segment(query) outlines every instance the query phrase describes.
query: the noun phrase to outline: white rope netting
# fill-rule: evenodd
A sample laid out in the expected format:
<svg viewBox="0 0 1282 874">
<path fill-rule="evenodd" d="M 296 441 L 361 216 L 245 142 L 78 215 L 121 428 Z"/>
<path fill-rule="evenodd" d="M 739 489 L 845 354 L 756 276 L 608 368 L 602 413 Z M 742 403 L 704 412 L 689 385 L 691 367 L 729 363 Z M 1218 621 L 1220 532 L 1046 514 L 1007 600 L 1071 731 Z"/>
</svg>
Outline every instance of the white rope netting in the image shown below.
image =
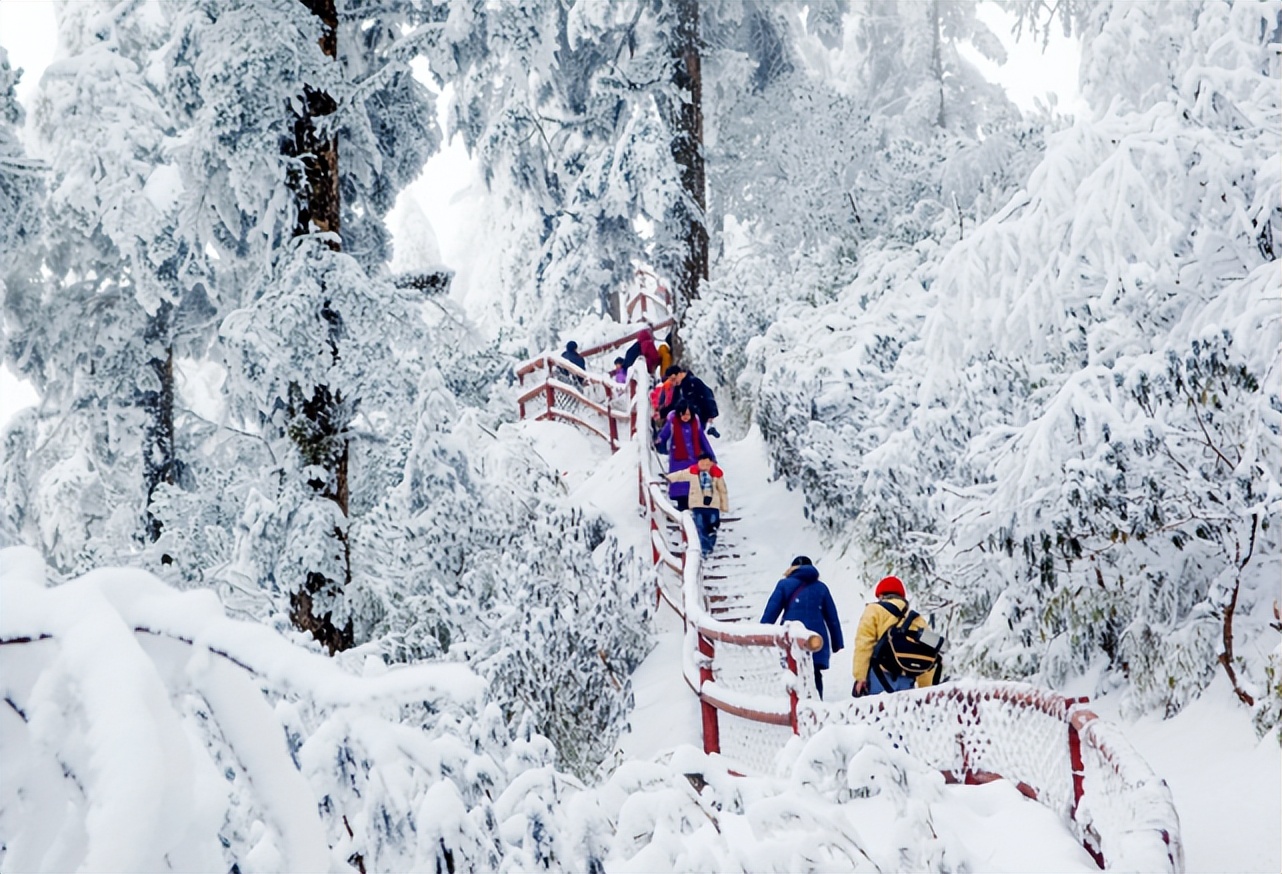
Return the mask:
<svg viewBox="0 0 1282 874">
<path fill-rule="evenodd" d="M 762 775 L 774 774 L 776 756 L 794 735 L 790 726 L 772 724 L 746 719 L 723 711 L 718 717 L 721 743 L 721 754 L 733 762 L 735 769 Z"/>
</svg>

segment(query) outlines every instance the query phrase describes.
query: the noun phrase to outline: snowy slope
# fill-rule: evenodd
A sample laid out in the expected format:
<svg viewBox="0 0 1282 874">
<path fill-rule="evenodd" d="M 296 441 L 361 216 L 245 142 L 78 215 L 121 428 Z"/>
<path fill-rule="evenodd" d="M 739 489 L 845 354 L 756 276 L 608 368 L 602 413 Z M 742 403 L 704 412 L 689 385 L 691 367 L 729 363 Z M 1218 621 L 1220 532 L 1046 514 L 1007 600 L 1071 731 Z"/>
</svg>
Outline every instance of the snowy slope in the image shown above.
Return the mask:
<svg viewBox="0 0 1282 874">
<path fill-rule="evenodd" d="M 1189 872 L 1268 872 L 1282 870 L 1282 764 L 1276 735 L 1256 740 L 1247 713 L 1237 706 L 1226 685 L 1217 681 L 1197 703 L 1169 721 L 1150 717 L 1128 723 L 1108 697 L 1093 702 L 1094 710 L 1117 726 L 1171 788 L 1181 821 Z M 855 548 L 823 550 L 813 527 L 804 519 L 802 497 L 769 478 L 769 465 L 759 433 L 753 427 L 741 441 L 716 441 L 719 463 L 725 472 L 738 537 L 750 545 L 743 553 L 749 568 L 744 582 L 763 601 L 794 554 L 811 555 L 832 591 L 848 637 L 877 579 L 894 569 L 871 566 Z M 1053 816 L 1003 783 L 984 787 L 947 787 L 929 803 L 930 823 L 946 846 L 957 838 L 973 871 L 1093 870 L 1094 866 Z M 665 757 L 701 742 L 698 705 L 680 675 L 680 621 L 664 608 L 655 619 L 655 649 L 633 676 L 636 703 L 629 732 L 618 743 L 627 758 Z M 539 423 L 526 426 L 544 456 L 561 468 L 572 498 L 611 516 L 622 538 L 648 557 L 645 523 L 637 510 L 635 447 L 627 446 L 611 458 L 604 447 L 564 425 Z M 849 697 L 851 648 L 835 655 L 827 684 L 831 701 Z M 884 812 L 893 819 L 896 807 L 890 804 Z M 875 815 L 864 809 L 861 822 Z"/>
</svg>

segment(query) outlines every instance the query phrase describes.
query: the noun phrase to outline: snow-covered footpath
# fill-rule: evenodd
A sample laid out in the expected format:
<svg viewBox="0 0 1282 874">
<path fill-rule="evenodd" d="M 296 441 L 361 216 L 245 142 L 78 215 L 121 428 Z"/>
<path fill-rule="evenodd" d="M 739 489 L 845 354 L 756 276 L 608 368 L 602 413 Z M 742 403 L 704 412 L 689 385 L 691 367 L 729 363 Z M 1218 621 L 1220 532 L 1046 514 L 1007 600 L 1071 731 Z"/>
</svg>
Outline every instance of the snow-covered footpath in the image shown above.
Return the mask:
<svg viewBox="0 0 1282 874">
<path fill-rule="evenodd" d="M 1121 716 L 1114 696 L 1093 697 L 1092 709 L 1118 726 L 1170 788 L 1180 816 L 1188 871 L 1193 872 L 1282 872 L 1282 760 L 1277 732 L 1257 740 L 1247 712 L 1240 706 L 1223 677 L 1219 676 L 1200 699 L 1169 720 L 1150 715 L 1134 721 Z M 857 554 L 822 550 L 813 527 L 804 519 L 801 496 L 769 479 L 769 464 L 755 428 L 739 441 L 717 443 L 741 537 L 749 543 L 750 585 L 766 595 L 793 554 L 813 556 L 835 597 L 844 625 L 852 627 L 880 574 Z M 951 787 L 933 811 L 935 826 L 955 822 L 979 871 L 1070 870 L 1082 863 L 1059 824 L 1027 810 L 1031 803 L 1014 793 Z M 634 676 L 636 703 L 629 733 L 619 745 L 628 756 L 660 756 L 679 744 L 700 745 L 699 708 L 681 679 L 679 622 L 665 609 L 656 621 L 656 648 Z M 542 425 L 529 430 L 549 462 L 560 466 L 573 497 L 610 515 L 621 532 L 631 532 L 639 552 L 644 545 L 646 531 L 637 514 L 635 490 L 618 485 L 634 482 L 632 449 L 627 448 L 613 457 L 566 426 Z M 830 700 L 849 698 L 850 648 L 835 655 L 828 684 Z M 1091 695 L 1089 687 L 1061 690 L 1072 695 Z"/>
</svg>

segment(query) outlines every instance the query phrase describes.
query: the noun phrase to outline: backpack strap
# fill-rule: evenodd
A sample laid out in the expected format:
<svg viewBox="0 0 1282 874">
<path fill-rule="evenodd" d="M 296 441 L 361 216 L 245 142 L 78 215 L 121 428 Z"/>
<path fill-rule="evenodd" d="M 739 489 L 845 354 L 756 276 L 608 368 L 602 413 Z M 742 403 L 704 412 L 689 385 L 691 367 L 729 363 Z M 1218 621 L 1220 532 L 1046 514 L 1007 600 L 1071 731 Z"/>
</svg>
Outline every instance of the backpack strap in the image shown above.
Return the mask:
<svg viewBox="0 0 1282 874">
<path fill-rule="evenodd" d="M 895 603 L 887 600 L 880 600 L 876 603 L 898 620 L 902 620 L 906 612 L 900 609 Z"/>
</svg>

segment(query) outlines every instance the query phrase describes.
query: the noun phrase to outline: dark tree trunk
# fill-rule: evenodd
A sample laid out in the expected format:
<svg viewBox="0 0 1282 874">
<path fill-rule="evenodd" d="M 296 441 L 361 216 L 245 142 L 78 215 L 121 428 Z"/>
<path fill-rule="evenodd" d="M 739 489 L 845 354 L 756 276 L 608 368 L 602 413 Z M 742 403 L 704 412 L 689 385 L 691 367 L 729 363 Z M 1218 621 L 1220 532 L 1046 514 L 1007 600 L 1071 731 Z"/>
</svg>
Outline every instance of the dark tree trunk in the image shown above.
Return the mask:
<svg viewBox="0 0 1282 874">
<path fill-rule="evenodd" d="M 671 147 L 673 156 L 680 170 L 685 202 L 680 216 L 685 240 L 685 252 L 675 284 L 674 307 L 677 320 L 673 352 L 675 358 L 682 358 L 680 326 L 689 302 L 698 298 L 700 282 L 708 278 L 709 240 L 706 225 L 706 182 L 703 145 L 702 80 L 699 38 L 699 0 L 675 0 L 676 24 L 672 49 L 673 65 L 673 83 L 686 97 L 673 109 L 674 135 Z"/>
<path fill-rule="evenodd" d="M 940 0 L 932 0 L 931 8 L 933 41 L 932 52 L 933 71 L 939 90 L 939 102 L 936 123 L 941 130 L 945 127 L 945 102 L 944 79 L 942 59 L 942 39 L 940 9 Z"/>
<path fill-rule="evenodd" d="M 294 122 L 294 140 L 286 144 L 285 153 L 300 160 L 301 168 L 291 180 L 298 207 L 295 237 L 315 233 L 332 234 L 326 243 L 338 252 L 341 209 L 337 139 L 329 123 L 338 106 L 331 94 L 307 87 L 300 99 L 301 109 Z M 340 391 L 323 384 L 306 388 L 292 384 L 289 398 L 290 434 L 305 464 L 324 468 L 327 476 L 309 483 L 319 493 L 336 503 L 345 518 L 349 514 L 348 445 L 345 434 L 351 410 Z M 341 579 L 333 579 L 320 571 L 311 571 L 290 598 L 290 617 L 295 626 L 310 633 L 332 653 L 353 646 L 353 628 L 350 618 L 341 628 L 335 625 L 330 611 L 318 616 L 314 607 L 317 594 L 324 593 L 331 602 L 341 597 L 351 582 L 350 550 L 345 524 L 331 532 L 341 556 Z M 323 27 L 320 45 L 327 57 L 337 58 L 337 16 L 335 0 L 301 0 L 304 6 L 321 20 Z M 328 325 L 329 346 L 317 354 L 329 354 L 332 361 L 338 361 L 342 319 L 326 300 L 319 315 Z"/>
<path fill-rule="evenodd" d="M 142 393 L 141 403 L 146 415 L 144 427 L 143 453 L 144 481 L 147 496 L 146 533 L 150 542 L 155 542 L 162 532 L 162 523 L 150 510 L 154 494 L 161 484 L 175 484 L 177 476 L 174 418 L 174 374 L 173 349 L 170 334 L 172 307 L 169 303 L 162 303 L 155 315 L 149 320 L 144 338 L 148 348 L 153 351 L 148 366 L 155 380 L 155 388 Z"/>
</svg>

